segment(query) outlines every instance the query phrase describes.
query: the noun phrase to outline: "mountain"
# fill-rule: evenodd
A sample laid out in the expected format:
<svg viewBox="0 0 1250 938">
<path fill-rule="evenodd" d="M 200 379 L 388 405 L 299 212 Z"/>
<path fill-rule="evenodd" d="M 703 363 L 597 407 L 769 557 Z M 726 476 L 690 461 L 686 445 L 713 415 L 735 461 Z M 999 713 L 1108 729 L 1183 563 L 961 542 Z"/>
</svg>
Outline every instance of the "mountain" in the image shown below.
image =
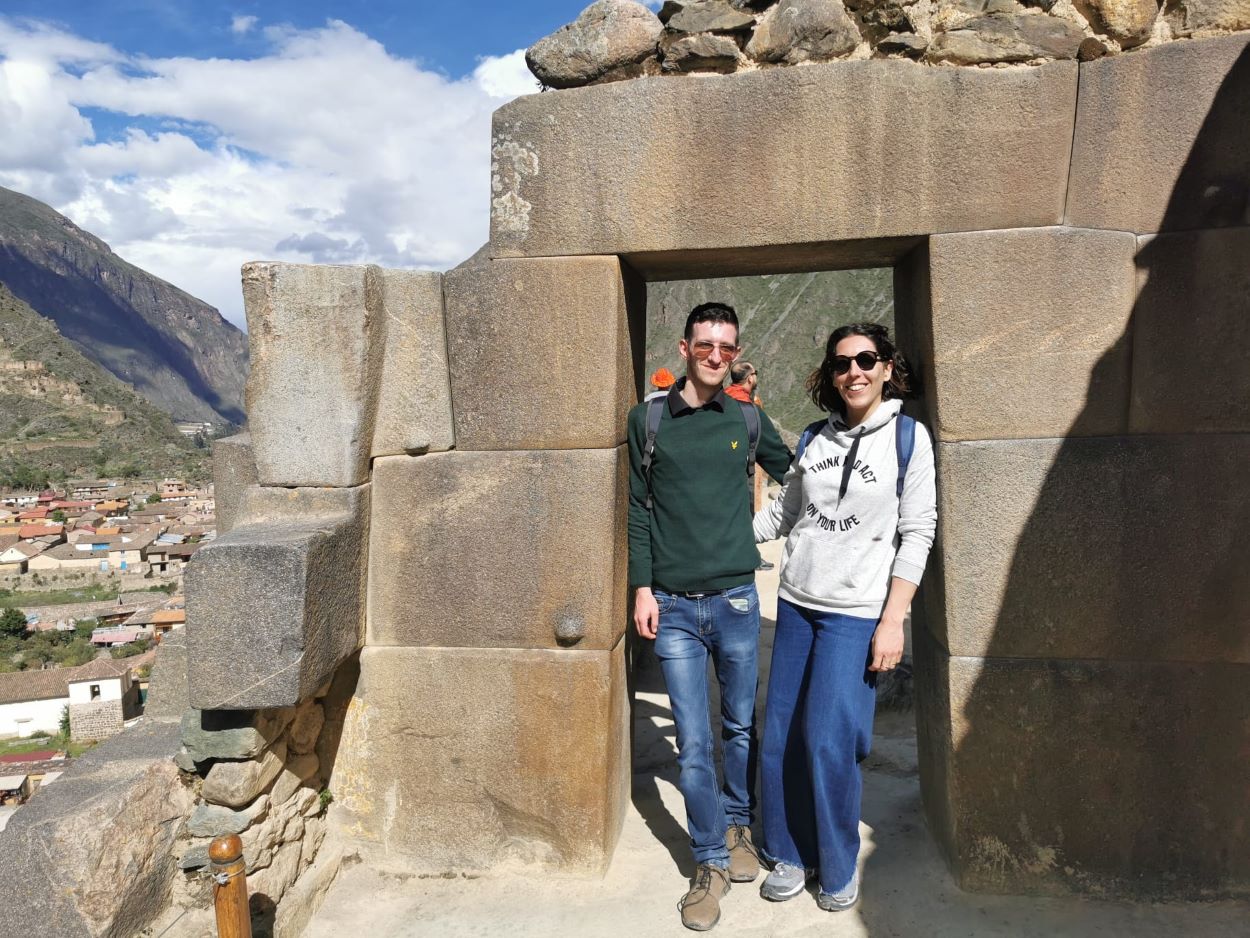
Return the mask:
<svg viewBox="0 0 1250 938">
<path fill-rule="evenodd" d="M 0 284 L 0 487 L 36 487 L 45 475 L 56 478 L 97 473 L 106 476 L 175 475 L 197 479 L 205 477 L 207 451 L 179 432 L 170 417 L 83 354 L 55 326 Z"/>
<path fill-rule="evenodd" d="M 695 305 L 713 300 L 733 305 L 739 317 L 744 356 L 760 370 L 759 393 L 765 410 L 788 441 L 793 443 L 804 426 L 821 416 L 804 391 L 804 381 L 821 362 L 827 338 L 833 329 L 851 322 L 881 322 L 892 328 L 894 316 L 892 271 L 888 268 L 648 283 L 647 306 L 647 376 L 662 365 L 680 376 L 685 371 L 677 350 L 687 315 Z"/>
<path fill-rule="evenodd" d="M 240 424 L 244 422 L 243 390 L 247 366 L 247 337 L 212 307 L 118 257 L 107 245 L 40 201 L 0 187 L 0 283 L 39 314 L 55 322 L 63 336 L 75 344 L 78 350 L 177 420 Z"/>
</svg>

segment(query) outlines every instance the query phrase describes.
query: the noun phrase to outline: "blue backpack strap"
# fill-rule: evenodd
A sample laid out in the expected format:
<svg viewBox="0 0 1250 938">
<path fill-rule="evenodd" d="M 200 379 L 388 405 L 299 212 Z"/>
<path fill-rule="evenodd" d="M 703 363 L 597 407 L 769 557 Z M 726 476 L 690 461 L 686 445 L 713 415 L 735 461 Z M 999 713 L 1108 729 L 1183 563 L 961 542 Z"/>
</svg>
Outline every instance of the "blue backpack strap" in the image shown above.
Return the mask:
<svg viewBox="0 0 1250 938">
<path fill-rule="evenodd" d="M 760 417 L 758 410 L 755 405 L 749 402 L 738 401 L 747 427 L 748 437 L 747 472 L 750 491 L 754 492 L 754 479 L 756 464 L 756 453 L 761 430 Z"/>
<path fill-rule="evenodd" d="M 643 451 L 642 466 L 642 471 L 647 487 L 647 493 L 645 507 L 649 512 L 652 508 L 651 479 L 651 468 L 653 461 L 656 438 L 663 413 L 663 407 L 667 401 L 666 395 L 652 399 L 648 403 L 646 417 L 646 437 Z"/>
<path fill-rule="evenodd" d="M 824 418 L 810 423 L 802 432 L 799 438 L 794 457 L 793 464 L 797 465 L 803 454 L 807 446 L 814 437 L 819 434 L 828 421 Z"/>
<path fill-rule="evenodd" d="M 896 448 L 898 460 L 898 473 L 896 489 L 896 496 L 901 498 L 908 465 L 914 449 L 916 421 L 911 417 L 900 413 L 896 421 Z"/>
</svg>

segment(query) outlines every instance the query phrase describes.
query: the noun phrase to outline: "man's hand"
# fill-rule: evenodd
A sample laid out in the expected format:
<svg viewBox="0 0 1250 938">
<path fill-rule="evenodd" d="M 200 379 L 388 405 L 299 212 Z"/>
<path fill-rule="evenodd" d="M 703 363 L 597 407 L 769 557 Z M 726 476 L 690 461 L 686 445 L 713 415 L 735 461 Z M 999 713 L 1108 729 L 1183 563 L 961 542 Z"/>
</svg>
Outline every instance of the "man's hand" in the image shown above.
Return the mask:
<svg viewBox="0 0 1250 938">
<path fill-rule="evenodd" d="M 881 672 L 892 670 L 900 662 L 904 648 L 904 639 L 903 622 L 901 618 L 896 620 L 883 616 L 876 627 L 871 644 L 871 661 L 868 671 Z"/>
<path fill-rule="evenodd" d="M 633 619 L 637 632 L 644 639 L 655 639 L 659 623 L 659 613 L 658 604 L 650 587 L 640 587 L 636 590 Z"/>
</svg>

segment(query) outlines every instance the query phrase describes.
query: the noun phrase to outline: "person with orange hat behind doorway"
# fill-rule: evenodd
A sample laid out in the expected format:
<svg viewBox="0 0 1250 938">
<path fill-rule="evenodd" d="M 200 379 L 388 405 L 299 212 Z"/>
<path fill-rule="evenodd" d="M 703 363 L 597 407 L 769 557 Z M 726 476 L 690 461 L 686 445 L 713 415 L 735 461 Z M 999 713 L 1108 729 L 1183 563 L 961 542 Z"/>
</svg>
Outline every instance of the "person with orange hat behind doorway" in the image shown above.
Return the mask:
<svg viewBox="0 0 1250 938">
<path fill-rule="evenodd" d="M 652 374 L 650 381 L 653 389 L 643 400 L 648 401 L 654 398 L 666 396 L 672 386 L 676 381 L 675 375 L 665 367 L 661 367 Z"/>
</svg>

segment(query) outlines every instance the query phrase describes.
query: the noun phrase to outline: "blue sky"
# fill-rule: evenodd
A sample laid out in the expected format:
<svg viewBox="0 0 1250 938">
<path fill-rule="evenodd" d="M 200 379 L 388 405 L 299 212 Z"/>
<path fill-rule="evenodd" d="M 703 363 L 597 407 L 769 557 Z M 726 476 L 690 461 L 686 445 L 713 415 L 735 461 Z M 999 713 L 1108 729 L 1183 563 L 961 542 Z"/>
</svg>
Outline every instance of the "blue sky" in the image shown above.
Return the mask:
<svg viewBox="0 0 1250 938">
<path fill-rule="evenodd" d="M 82 2 L 3 0 L 0 11 L 0 184 L 42 199 L 109 243 L 118 254 L 216 306 L 231 321 L 244 324 L 238 267 L 255 259 L 447 269 L 473 253 L 488 237 L 490 114 L 515 96 L 537 91 L 523 61 L 523 48 L 575 18 L 588 0 L 507 3 L 476 0 L 406 3 L 360 0 L 234 3 L 145 0 Z"/>
<path fill-rule="evenodd" d="M 259 32 L 241 39 L 230 27 L 237 17 L 255 16 L 259 27 L 287 24 L 306 29 L 323 26 L 330 19 L 338 19 L 383 42 L 390 53 L 414 60 L 459 78 L 471 73 L 481 56 L 499 56 L 531 44 L 574 18 L 590 0 L 517 0 L 457 0 L 393 2 L 362 0 L 262 2 L 251 0 L 227 3 L 156 0 L 5 0 L 0 9 L 10 17 L 27 17 L 59 24 L 77 35 L 140 54 L 157 57 L 184 56 L 203 58 L 264 54 L 264 44 Z"/>
</svg>

